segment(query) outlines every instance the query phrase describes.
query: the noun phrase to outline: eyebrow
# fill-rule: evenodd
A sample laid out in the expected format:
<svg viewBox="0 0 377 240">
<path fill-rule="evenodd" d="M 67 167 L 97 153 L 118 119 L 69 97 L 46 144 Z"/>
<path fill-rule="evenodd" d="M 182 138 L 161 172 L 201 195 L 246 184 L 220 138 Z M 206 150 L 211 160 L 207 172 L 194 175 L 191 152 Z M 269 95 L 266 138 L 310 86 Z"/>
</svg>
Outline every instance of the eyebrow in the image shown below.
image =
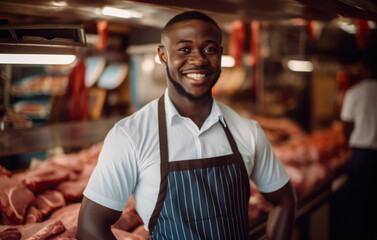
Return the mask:
<svg viewBox="0 0 377 240">
<path fill-rule="evenodd" d="M 190 40 L 180 40 L 176 42 L 177 46 L 178 44 L 187 43 L 191 43 L 194 41 Z M 219 46 L 219 43 L 213 40 L 205 40 L 205 43 L 213 43 L 218 46 Z"/>
</svg>

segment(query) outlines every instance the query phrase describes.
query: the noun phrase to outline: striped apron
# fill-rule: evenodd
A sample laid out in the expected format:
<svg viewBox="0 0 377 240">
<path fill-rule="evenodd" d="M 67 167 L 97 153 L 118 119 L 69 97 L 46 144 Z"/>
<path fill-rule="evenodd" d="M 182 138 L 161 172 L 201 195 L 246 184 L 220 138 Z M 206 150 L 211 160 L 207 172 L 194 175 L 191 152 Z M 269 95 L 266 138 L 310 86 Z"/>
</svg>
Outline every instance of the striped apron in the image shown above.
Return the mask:
<svg viewBox="0 0 377 240">
<path fill-rule="evenodd" d="M 250 194 L 249 180 L 244 163 L 228 127 L 223 126 L 233 153 L 229 155 L 208 158 L 169 162 L 164 101 L 163 95 L 159 100 L 158 107 L 159 131 L 161 166 L 161 181 L 158 199 L 149 223 L 150 239 L 156 240 L 163 239 L 210 239 L 219 240 L 223 239 L 232 240 L 248 239 L 248 202 Z"/>
</svg>

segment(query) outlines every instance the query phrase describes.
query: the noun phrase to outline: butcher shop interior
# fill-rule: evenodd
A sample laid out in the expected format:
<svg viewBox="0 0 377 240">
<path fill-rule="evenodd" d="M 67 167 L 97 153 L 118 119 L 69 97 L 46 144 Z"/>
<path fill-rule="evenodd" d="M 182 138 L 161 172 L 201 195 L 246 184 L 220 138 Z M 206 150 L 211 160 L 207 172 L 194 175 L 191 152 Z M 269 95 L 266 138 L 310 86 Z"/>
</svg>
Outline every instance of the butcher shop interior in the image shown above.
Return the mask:
<svg viewBox="0 0 377 240">
<path fill-rule="evenodd" d="M 0 8 L 0 189 L 0 239 L 76 239 L 77 220 L 84 189 L 97 162 L 105 137 L 115 123 L 162 95 L 167 87 L 166 71 L 156 55 L 162 29 L 170 18 L 185 10 L 197 10 L 206 13 L 218 23 L 223 33 L 223 54 L 221 62 L 221 76 L 212 91 L 217 101 L 227 104 L 244 117 L 256 120 L 265 132 L 276 155 L 284 166 L 296 191 L 298 202 L 292 240 L 319 240 L 342 239 L 343 215 L 349 208 L 343 202 L 343 190 L 348 178 L 347 170 L 351 152 L 340 116 L 343 100 L 347 90 L 359 81 L 361 76 L 358 60 L 371 32 L 377 30 L 377 2 L 370 0 L 268 0 L 264 1 L 248 0 L 171 1 L 167 0 L 99 1 L 75 0 L 1 0 Z M 120 218 L 111 228 L 117 239 L 148 239 L 149 235 L 136 209 L 132 194 Z M 249 203 L 249 239 L 266 239 L 266 224 L 269 205 L 250 180 L 251 193 Z"/>
</svg>

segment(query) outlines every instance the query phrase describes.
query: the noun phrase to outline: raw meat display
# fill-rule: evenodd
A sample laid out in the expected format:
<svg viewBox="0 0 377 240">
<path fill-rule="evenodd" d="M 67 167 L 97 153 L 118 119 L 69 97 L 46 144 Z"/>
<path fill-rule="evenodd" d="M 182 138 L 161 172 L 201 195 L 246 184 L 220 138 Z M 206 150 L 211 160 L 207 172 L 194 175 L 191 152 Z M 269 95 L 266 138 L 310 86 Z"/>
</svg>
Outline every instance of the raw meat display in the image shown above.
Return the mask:
<svg viewBox="0 0 377 240">
<path fill-rule="evenodd" d="M 318 184 L 331 178 L 339 168 L 347 163 L 350 155 L 350 151 L 346 139 L 343 134 L 343 125 L 339 122 L 334 122 L 330 128 L 314 132 L 310 134 L 296 132 L 296 134 L 292 137 L 283 142 L 276 143 L 272 143 L 273 148 L 275 153 L 284 165 L 288 173 L 298 195 L 304 195 L 310 193 Z"/>
<path fill-rule="evenodd" d="M 0 164 L 0 176 L 3 175 L 7 176 L 11 176 L 12 173 L 8 170 L 2 166 Z"/>
<path fill-rule="evenodd" d="M 39 165 L 19 173 L 13 173 L 0 166 L 0 205 L 1 209 L 0 222 L 0 239 L 26 239 L 25 235 L 31 239 L 75 240 L 77 228 L 78 216 L 84 189 L 95 166 L 103 143 L 101 142 L 87 149 L 74 153 L 58 155 L 42 161 Z M 330 128 L 310 133 L 303 132 L 297 124 L 287 119 L 276 119 L 256 118 L 266 133 L 271 142 L 275 153 L 281 160 L 299 197 L 311 192 L 321 183 L 329 180 L 338 169 L 346 164 L 349 156 L 349 149 L 345 140 L 341 123 L 334 123 Z M 112 230 L 118 239 L 133 239 L 137 240 L 148 239 L 149 234 L 136 210 L 135 201 L 131 195 L 119 220 L 112 226 Z M 251 195 L 249 201 L 249 225 L 269 211 L 270 207 L 254 184 L 250 181 Z"/>
<path fill-rule="evenodd" d="M 49 219 L 53 219 L 61 221 L 64 225 L 66 229 L 67 230 L 51 239 L 75 239 L 75 237 L 77 229 L 78 216 L 81 204 L 82 203 L 73 203 L 61 208 L 50 215 Z"/>
<path fill-rule="evenodd" d="M 62 232 L 66 230 L 62 222 L 58 220 L 49 219 L 39 223 L 23 225 L 24 226 L 20 227 L 20 231 L 22 235 L 21 240 L 43 240 L 48 239 L 53 236 Z"/>
<path fill-rule="evenodd" d="M 62 167 L 60 167 L 49 162 L 45 162 L 45 163 L 21 174 L 17 175 L 16 178 L 20 181 L 27 187 L 34 192 L 39 192 L 55 185 L 58 183 L 68 179 L 70 172 L 69 170 Z"/>
<path fill-rule="evenodd" d="M 1 223 L 10 225 L 15 224 L 22 224 L 23 222 L 26 211 L 30 204 L 34 201 L 35 197 L 33 192 L 28 189 L 21 183 L 17 181 L 6 176 L 0 176 L 0 189 L 3 189 L 0 193 L 0 197 Z"/>
<path fill-rule="evenodd" d="M 0 239 L 3 240 L 19 240 L 21 237 L 21 233 L 18 229 L 17 227 L 12 226 L 0 225 Z"/>
<path fill-rule="evenodd" d="M 30 76 L 20 80 L 15 84 L 13 85 L 11 90 L 12 94 L 17 96 L 24 95 L 48 94 L 54 93 L 58 93 L 66 88 L 68 81 L 68 76 L 63 75 L 63 76 L 38 75 L 37 75 L 35 76 Z"/>
<path fill-rule="evenodd" d="M 23 224 L 25 224 L 41 222 L 43 217 L 42 213 L 34 206 L 30 206 L 28 209 L 27 214 L 26 212 L 25 218 Z"/>
<path fill-rule="evenodd" d="M 17 240 L 44 240 L 49 239 L 53 236 L 66 230 L 61 221 L 57 220 L 51 220 L 53 219 L 33 224 L 20 225 L 14 226 L 4 225 L 0 225 L 0 240 L 10 240 L 14 239 Z"/>
<path fill-rule="evenodd" d="M 56 190 L 62 193 L 64 197 L 67 201 L 79 201 L 81 200 L 83 196 L 83 192 L 89 180 L 91 174 L 94 169 L 95 165 L 93 164 L 83 164 L 82 168 L 80 173 L 76 175 L 71 177 L 71 180 L 65 181 L 57 185 Z"/>
<path fill-rule="evenodd" d="M 37 196 L 34 205 L 42 214 L 43 216 L 47 216 L 48 215 L 55 210 L 65 206 L 65 200 L 62 193 L 59 192 L 54 190 L 47 190 Z"/>
</svg>

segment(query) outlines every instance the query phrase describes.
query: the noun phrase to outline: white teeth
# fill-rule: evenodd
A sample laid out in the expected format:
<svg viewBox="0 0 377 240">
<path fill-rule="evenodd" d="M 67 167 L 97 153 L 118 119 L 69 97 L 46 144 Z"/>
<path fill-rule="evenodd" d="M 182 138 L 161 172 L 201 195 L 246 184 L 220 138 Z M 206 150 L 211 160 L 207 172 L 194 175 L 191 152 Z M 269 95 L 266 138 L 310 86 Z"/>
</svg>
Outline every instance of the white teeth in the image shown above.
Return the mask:
<svg viewBox="0 0 377 240">
<path fill-rule="evenodd" d="M 196 80 L 199 80 L 205 77 L 205 74 L 195 73 L 191 73 L 187 74 L 188 77 Z"/>
</svg>

